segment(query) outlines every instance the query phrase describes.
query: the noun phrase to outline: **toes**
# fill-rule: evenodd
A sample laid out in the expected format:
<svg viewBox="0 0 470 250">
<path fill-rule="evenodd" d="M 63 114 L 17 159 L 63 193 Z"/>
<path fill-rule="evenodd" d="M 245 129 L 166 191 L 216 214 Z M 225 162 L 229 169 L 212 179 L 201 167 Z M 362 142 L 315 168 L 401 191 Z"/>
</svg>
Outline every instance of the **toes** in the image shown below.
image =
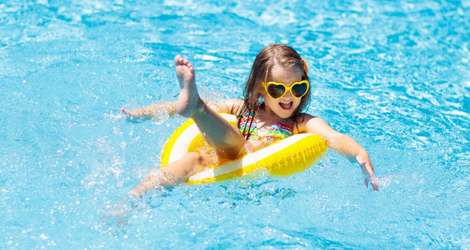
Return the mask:
<svg viewBox="0 0 470 250">
<path fill-rule="evenodd" d="M 174 60 L 175 60 L 176 67 L 183 66 L 187 68 L 190 71 L 193 75 L 195 70 L 193 65 L 187 60 L 182 57 L 180 56 L 182 55 L 177 55 Z"/>
<path fill-rule="evenodd" d="M 176 58 L 174 59 L 176 64 L 178 65 L 176 66 L 183 66 L 192 67 L 191 63 L 187 60 L 182 57 L 180 56 L 182 55 L 178 55 L 174 57 Z"/>
<path fill-rule="evenodd" d="M 182 55 L 176 55 L 174 59 L 176 65 L 179 66 L 177 65 L 181 65 L 183 64 L 183 60 L 185 60 L 180 56 Z"/>
<path fill-rule="evenodd" d="M 193 65 L 192 64 L 188 62 L 186 65 L 186 66 L 191 73 L 195 72 L 194 71 Z"/>
</svg>

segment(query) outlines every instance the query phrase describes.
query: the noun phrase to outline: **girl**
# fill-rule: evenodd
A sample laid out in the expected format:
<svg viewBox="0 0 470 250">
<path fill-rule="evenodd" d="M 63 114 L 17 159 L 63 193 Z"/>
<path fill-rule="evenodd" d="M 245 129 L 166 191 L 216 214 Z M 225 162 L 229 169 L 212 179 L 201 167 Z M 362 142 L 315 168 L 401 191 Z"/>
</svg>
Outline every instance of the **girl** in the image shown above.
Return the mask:
<svg viewBox="0 0 470 250">
<path fill-rule="evenodd" d="M 208 144 L 215 148 L 217 154 L 206 154 L 190 153 L 184 158 L 168 165 L 161 169 L 152 169 L 149 175 L 129 193 L 138 197 L 159 185 L 166 187 L 173 186 L 207 166 L 216 161 L 235 159 L 245 154 L 267 146 L 271 142 L 299 133 L 312 133 L 320 135 L 330 148 L 341 154 L 352 162 L 356 161 L 361 167 L 366 177 L 365 182 L 366 188 L 370 181 L 374 190 L 378 190 L 377 180 L 367 151 L 353 139 L 334 130 L 321 119 L 301 112 L 306 105 L 310 97 L 310 89 L 306 63 L 294 49 L 286 45 L 274 44 L 263 49 L 255 59 L 249 78 L 245 86 L 244 99 L 230 99 L 218 104 L 203 100 L 199 97 L 195 80 L 195 70 L 192 64 L 178 55 L 175 57 L 176 71 L 181 90 L 177 102 L 158 106 L 154 105 L 131 111 L 121 109 L 125 114 L 132 118 L 150 118 L 156 116 L 160 111 L 168 112 L 170 116 L 178 114 L 192 119 L 200 129 L 205 140 Z M 220 112 L 230 113 L 239 117 L 238 127 L 233 126 L 216 113 Z"/>
</svg>

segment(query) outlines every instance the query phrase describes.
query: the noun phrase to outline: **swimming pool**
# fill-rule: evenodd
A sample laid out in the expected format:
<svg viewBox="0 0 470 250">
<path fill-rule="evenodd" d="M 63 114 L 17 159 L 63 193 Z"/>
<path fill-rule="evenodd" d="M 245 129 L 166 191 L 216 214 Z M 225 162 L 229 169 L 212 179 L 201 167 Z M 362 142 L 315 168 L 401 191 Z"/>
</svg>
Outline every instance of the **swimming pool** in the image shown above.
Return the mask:
<svg viewBox="0 0 470 250">
<path fill-rule="evenodd" d="M 110 1 L 3 1 L 0 5 L 0 152 L 0 249 L 120 249 L 215 248 L 288 249 L 335 248 L 368 249 L 410 249 L 470 248 L 470 176 L 469 134 L 470 108 L 470 1 L 464 1 L 226 1 Z M 365 188 L 360 168 L 331 151 L 316 165 L 304 172 L 288 178 L 272 179 L 262 173 L 256 180 L 238 180 L 211 185 L 177 187 L 170 191 L 149 194 L 132 213 L 126 225 L 119 225 L 105 215 L 110 206 L 118 201 L 154 166 L 159 164 L 159 153 L 165 140 L 184 119 L 163 117 L 149 121 L 131 121 L 120 118 L 120 107 L 135 108 L 163 99 L 175 100 L 178 93 L 172 58 L 180 53 L 195 63 L 201 94 L 209 98 L 239 98 L 254 58 L 263 47 L 272 43 L 286 43 L 295 48 L 308 61 L 314 96 L 307 111 L 324 119 L 335 129 L 352 136 L 370 152 L 381 190 L 377 192 Z"/>
</svg>

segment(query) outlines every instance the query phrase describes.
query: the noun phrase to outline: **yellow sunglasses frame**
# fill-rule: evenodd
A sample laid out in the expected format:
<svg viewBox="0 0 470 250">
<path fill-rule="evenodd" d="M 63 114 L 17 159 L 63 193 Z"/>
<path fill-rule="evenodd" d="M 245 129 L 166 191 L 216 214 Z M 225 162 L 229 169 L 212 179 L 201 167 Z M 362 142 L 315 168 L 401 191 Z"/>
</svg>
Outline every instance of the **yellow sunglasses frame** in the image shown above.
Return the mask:
<svg viewBox="0 0 470 250">
<path fill-rule="evenodd" d="M 295 82 L 290 86 L 289 87 L 284 84 L 285 83 L 270 82 L 266 83 L 262 82 L 262 84 L 267 94 L 272 98 L 276 100 L 282 98 L 288 92 L 286 91 L 290 91 L 291 95 L 295 98 L 299 99 L 306 95 L 309 89 L 309 81 L 307 80 L 302 80 L 304 81 Z M 285 91 L 280 97 L 276 98 L 272 97 L 268 90 L 268 86 L 273 84 L 276 85 L 280 85 L 284 86 L 286 90 Z M 307 84 L 307 88 L 305 92 L 302 96 L 298 97 L 294 96 L 292 92 L 292 87 L 299 84 L 303 84 L 301 83 L 305 83 Z"/>
</svg>

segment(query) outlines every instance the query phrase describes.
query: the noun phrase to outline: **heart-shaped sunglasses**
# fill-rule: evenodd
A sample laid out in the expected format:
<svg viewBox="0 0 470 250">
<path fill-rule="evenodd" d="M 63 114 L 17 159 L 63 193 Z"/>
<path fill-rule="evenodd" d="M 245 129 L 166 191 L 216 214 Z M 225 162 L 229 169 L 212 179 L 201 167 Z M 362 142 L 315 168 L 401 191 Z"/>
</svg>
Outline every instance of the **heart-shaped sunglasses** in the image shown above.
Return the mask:
<svg viewBox="0 0 470 250">
<path fill-rule="evenodd" d="M 290 91 L 292 96 L 296 98 L 300 98 L 304 96 L 307 92 L 309 88 L 309 83 L 306 79 L 302 81 L 293 83 L 292 85 L 288 87 L 283 83 L 270 82 L 266 83 L 262 82 L 262 84 L 266 91 L 269 95 L 271 97 L 274 99 L 279 99 L 283 97 L 287 92 L 288 91 Z"/>
</svg>

